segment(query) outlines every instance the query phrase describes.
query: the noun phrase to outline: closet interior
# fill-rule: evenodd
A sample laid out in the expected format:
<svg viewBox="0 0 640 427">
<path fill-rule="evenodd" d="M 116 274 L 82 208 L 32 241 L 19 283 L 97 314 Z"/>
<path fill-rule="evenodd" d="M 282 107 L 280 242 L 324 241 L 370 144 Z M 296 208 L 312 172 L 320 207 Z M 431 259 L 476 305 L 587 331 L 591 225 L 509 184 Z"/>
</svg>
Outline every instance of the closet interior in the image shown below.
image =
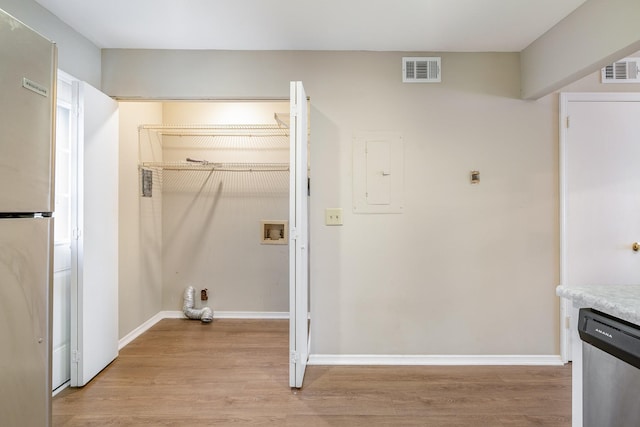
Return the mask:
<svg viewBox="0 0 640 427">
<path fill-rule="evenodd" d="M 146 123 L 139 126 L 139 188 L 141 241 L 150 243 L 145 255 L 150 264 L 159 265 L 163 310 L 181 310 L 185 288 L 192 285 L 196 291 L 196 307 L 206 305 L 212 308 L 216 317 L 222 315 L 284 317 L 289 309 L 289 276 L 287 226 L 289 211 L 289 137 L 288 114 L 278 113 L 289 109 L 289 102 L 167 102 L 162 105 L 162 123 Z M 200 295 L 205 290 L 209 300 L 201 301 Z"/>
</svg>

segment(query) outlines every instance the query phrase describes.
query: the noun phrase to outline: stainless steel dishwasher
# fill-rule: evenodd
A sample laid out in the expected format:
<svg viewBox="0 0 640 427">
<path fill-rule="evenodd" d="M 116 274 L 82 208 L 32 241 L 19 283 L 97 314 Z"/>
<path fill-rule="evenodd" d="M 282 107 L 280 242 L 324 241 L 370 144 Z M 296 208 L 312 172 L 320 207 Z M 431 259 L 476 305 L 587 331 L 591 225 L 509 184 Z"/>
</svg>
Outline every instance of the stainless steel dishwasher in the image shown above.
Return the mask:
<svg viewBox="0 0 640 427">
<path fill-rule="evenodd" d="M 578 332 L 582 340 L 583 358 L 583 427 L 640 427 L 640 326 L 625 321 L 595 310 L 582 308 L 579 312 Z"/>
</svg>

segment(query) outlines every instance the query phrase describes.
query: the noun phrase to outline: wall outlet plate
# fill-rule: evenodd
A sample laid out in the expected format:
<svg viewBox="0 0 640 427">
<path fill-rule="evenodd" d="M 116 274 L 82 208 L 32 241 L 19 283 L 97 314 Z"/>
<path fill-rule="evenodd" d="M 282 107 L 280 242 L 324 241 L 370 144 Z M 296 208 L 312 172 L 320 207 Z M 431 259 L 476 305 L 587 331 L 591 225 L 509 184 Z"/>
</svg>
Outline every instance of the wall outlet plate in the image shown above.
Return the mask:
<svg viewBox="0 0 640 427">
<path fill-rule="evenodd" d="M 343 208 L 325 208 L 325 225 L 343 225 Z"/>
</svg>

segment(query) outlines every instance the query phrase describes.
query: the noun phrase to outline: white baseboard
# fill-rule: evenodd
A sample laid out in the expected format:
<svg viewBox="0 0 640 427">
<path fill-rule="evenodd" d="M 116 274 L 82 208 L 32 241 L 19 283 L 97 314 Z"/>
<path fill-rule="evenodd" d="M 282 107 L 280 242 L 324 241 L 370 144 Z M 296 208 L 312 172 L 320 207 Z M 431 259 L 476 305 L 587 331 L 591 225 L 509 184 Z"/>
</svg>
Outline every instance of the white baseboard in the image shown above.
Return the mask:
<svg viewBox="0 0 640 427">
<path fill-rule="evenodd" d="M 223 311 L 215 312 L 214 310 L 214 319 L 266 319 L 289 319 L 289 312 L 254 312 L 232 311 Z"/>
<path fill-rule="evenodd" d="M 241 311 L 213 311 L 214 319 L 289 319 L 289 312 L 263 312 Z M 159 313 L 163 315 L 163 318 L 186 318 L 182 311 L 164 311 Z"/>
<path fill-rule="evenodd" d="M 167 313 L 161 311 L 156 314 L 136 328 L 119 340 L 118 347 L 119 351 L 131 342 L 154 325 L 159 321 L 165 318 L 164 313 Z"/>
<path fill-rule="evenodd" d="M 162 311 L 157 314 L 162 316 L 161 319 L 165 319 L 172 318 L 177 319 L 186 318 L 186 317 L 182 311 Z"/>
<path fill-rule="evenodd" d="M 365 355 L 342 355 L 320 354 L 310 354 L 308 362 L 309 365 L 392 365 L 401 366 L 405 365 L 409 366 L 422 365 L 521 365 L 544 366 L 558 366 L 563 365 L 560 355 Z"/>
<path fill-rule="evenodd" d="M 182 311 L 161 311 L 146 321 L 119 340 L 118 347 L 119 351 L 162 319 L 175 318 L 179 319 L 186 318 Z M 214 319 L 289 319 L 289 312 L 255 312 L 233 311 L 214 311 Z"/>
<path fill-rule="evenodd" d="M 239 311 L 214 311 L 214 319 L 289 319 L 289 312 L 261 312 Z M 163 318 L 186 318 L 182 311 L 164 311 L 157 314 L 162 314 Z"/>
<path fill-rule="evenodd" d="M 504 365 L 559 366 L 564 364 L 560 355 L 386 355 L 352 354 L 341 355 L 329 354 L 309 354 L 308 365 L 387 365 L 392 366 L 447 365 Z M 128 344 L 162 319 L 173 318 L 185 318 L 183 311 L 161 311 L 119 340 L 119 350 Z M 219 311 L 214 313 L 214 319 L 289 319 L 289 312 L 254 312 L 232 311 Z"/>
<path fill-rule="evenodd" d="M 53 397 L 54 397 L 65 389 L 70 387 L 70 381 L 67 381 L 61 385 L 54 390 L 53 389 L 52 396 Z"/>
</svg>

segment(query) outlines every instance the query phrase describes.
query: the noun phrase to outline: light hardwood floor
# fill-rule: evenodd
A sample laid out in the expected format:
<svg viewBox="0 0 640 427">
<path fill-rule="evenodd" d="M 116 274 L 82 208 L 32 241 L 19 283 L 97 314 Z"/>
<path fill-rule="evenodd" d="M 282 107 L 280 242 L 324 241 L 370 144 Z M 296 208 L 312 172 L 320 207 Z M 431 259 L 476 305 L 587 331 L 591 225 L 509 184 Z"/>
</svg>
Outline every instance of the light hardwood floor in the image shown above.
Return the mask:
<svg viewBox="0 0 640 427">
<path fill-rule="evenodd" d="M 84 388 L 63 390 L 53 401 L 53 426 L 216 426 L 231 425 L 318 426 L 355 426 L 376 425 L 399 426 L 571 426 L 571 367 L 466 367 L 425 366 L 417 367 L 338 367 L 308 366 L 303 389 L 291 390 L 288 386 L 288 321 L 216 320 L 211 324 L 179 319 L 164 319 L 124 348 L 117 359 Z"/>
</svg>

